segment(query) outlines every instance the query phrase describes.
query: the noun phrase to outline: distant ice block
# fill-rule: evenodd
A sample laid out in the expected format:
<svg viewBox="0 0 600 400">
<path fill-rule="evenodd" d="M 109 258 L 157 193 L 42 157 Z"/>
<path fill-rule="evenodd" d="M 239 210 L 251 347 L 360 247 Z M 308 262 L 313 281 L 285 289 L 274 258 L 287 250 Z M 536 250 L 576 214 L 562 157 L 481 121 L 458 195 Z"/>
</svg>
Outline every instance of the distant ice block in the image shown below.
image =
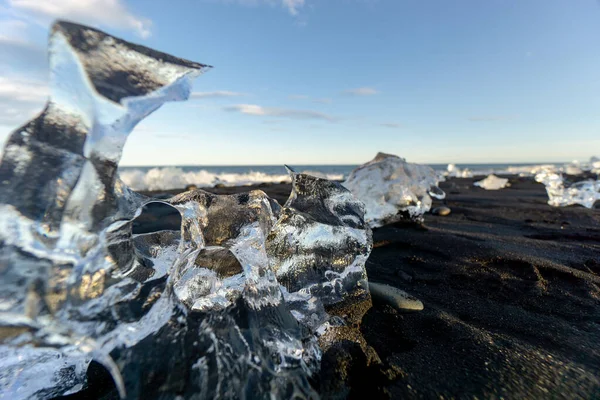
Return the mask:
<svg viewBox="0 0 600 400">
<path fill-rule="evenodd" d="M 431 196 L 442 200 L 446 195 L 438 186 L 438 177 L 434 170 L 429 166 L 405 162 L 406 160 L 397 156 L 383 153 L 378 153 L 374 159 L 353 170 L 343 185 L 351 191 L 353 195 L 363 202 L 366 208 L 365 218 L 370 227 L 378 227 L 404 219 L 421 220 L 424 213 L 431 208 L 432 201 Z"/>
<path fill-rule="evenodd" d="M 187 99 L 193 79 L 208 67 L 117 39 L 98 30 L 61 21 L 53 26 L 50 38 L 50 55 L 52 96 L 42 114 L 13 133 L 7 141 L 0 168 L 0 398 L 49 398 L 78 392 L 87 386 L 86 369 L 93 359 L 110 371 L 121 396 L 131 398 L 238 398 L 248 397 L 317 398 L 309 379 L 319 368 L 320 354 L 315 331 L 327 323 L 326 306 L 367 295 L 364 264 L 371 250 L 370 229 L 365 225 L 363 206 L 341 184 L 292 172 L 293 192 L 283 209 L 261 191 L 222 197 L 195 189 L 169 199 L 150 199 L 132 191 L 115 175 L 126 138 L 137 123 L 167 101 Z M 164 202 L 181 213 L 181 230 L 132 235 L 132 222 L 146 203 Z"/>
<path fill-rule="evenodd" d="M 492 174 L 484 179 L 473 183 L 474 186 L 480 187 L 486 190 L 497 190 L 505 188 L 508 184 L 508 178 L 500 178 Z"/>
<path fill-rule="evenodd" d="M 600 180 L 594 180 L 590 179 L 581 181 L 571 184 L 566 183 L 562 174 L 551 171 L 545 171 L 538 173 L 535 177 L 536 181 L 544 184 L 549 198 L 548 204 L 555 207 L 559 207 L 579 204 L 588 208 L 593 208 L 600 199 Z"/>
</svg>

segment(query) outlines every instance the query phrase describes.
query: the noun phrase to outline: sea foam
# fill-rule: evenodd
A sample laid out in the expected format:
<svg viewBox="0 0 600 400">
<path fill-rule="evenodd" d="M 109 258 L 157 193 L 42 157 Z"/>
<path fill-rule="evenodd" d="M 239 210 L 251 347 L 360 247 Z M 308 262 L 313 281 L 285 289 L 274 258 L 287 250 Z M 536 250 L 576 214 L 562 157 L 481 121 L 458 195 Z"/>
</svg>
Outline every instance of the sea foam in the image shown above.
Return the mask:
<svg viewBox="0 0 600 400">
<path fill-rule="evenodd" d="M 120 178 L 127 185 L 135 190 L 146 190 L 150 191 L 159 190 L 178 189 L 186 187 L 188 185 L 195 185 L 198 187 L 213 187 L 217 185 L 232 186 L 244 186 L 262 183 L 278 183 L 282 182 L 289 183 L 291 182 L 289 174 L 268 173 L 259 171 L 251 170 L 239 173 L 229 172 L 211 172 L 205 169 L 200 169 L 189 171 L 185 171 L 179 167 L 155 167 L 146 171 L 142 169 L 133 168 L 120 171 Z M 345 175 L 336 173 L 326 173 L 319 171 L 302 171 L 305 173 L 318 177 L 336 181 L 343 180 Z"/>
</svg>

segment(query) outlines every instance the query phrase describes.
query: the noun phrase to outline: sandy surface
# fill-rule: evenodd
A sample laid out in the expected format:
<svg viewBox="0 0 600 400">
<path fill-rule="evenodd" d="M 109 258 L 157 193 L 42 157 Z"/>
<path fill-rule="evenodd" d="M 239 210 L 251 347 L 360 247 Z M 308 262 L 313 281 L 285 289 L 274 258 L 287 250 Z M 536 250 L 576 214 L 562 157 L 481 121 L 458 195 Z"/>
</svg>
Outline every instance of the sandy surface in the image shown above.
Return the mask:
<svg viewBox="0 0 600 400">
<path fill-rule="evenodd" d="M 395 286 L 415 296 L 424 303 L 424 311 L 402 314 L 389 306 L 375 303 L 362 320 L 360 331 L 369 348 L 375 351 L 383 363 L 367 366 L 368 358 L 359 350 L 348 352 L 349 397 L 436 398 L 600 398 L 600 211 L 574 207 L 556 209 L 547 205 L 544 187 L 526 178 L 510 177 L 511 187 L 497 191 L 487 191 L 471 186 L 476 179 L 454 179 L 441 185 L 447 194 L 446 204 L 453 210 L 449 216 L 426 215 L 424 227 L 397 224 L 374 230 L 375 247 L 367 264 L 369 280 Z M 178 226 L 178 217 L 168 209 L 155 208 L 136 221 L 135 231 L 142 232 L 166 225 Z M 283 204 L 289 195 L 290 185 L 276 184 L 250 187 L 207 189 L 217 193 L 232 193 L 259 188 Z M 324 376 L 331 372 L 325 364 Z"/>
</svg>

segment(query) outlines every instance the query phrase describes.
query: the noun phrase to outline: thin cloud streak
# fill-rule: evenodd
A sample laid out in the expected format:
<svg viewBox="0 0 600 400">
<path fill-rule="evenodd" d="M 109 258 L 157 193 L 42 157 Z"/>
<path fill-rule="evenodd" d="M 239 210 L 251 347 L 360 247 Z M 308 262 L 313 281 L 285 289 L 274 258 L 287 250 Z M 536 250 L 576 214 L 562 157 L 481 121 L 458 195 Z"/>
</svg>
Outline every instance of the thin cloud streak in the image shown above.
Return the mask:
<svg viewBox="0 0 600 400">
<path fill-rule="evenodd" d="M 331 122 L 337 121 L 339 119 L 332 116 L 321 112 L 309 110 L 288 109 L 272 107 L 263 107 L 258 105 L 248 104 L 241 104 L 237 105 L 227 106 L 222 109 L 229 112 L 236 112 L 248 115 L 287 118 L 301 120 L 323 120 Z"/>
<path fill-rule="evenodd" d="M 140 38 L 148 38 L 151 34 L 151 20 L 132 14 L 121 0 L 8 0 L 8 4 L 15 12 L 24 14 L 31 19 L 42 25 L 46 26 L 49 22 L 59 18 L 71 20 L 92 25 L 99 25 L 113 28 L 130 30 L 135 32 Z"/>
<path fill-rule="evenodd" d="M 194 92 L 190 94 L 190 99 L 197 99 L 214 98 L 218 98 L 239 97 L 244 96 L 247 94 L 237 92 L 229 91 L 214 91 L 210 92 Z"/>
<path fill-rule="evenodd" d="M 11 80 L 0 77 L 0 125 L 9 126 L 16 126 L 24 123 L 38 113 L 41 112 L 49 94 L 48 87 L 44 84 L 38 82 L 21 80 Z"/>
<path fill-rule="evenodd" d="M 508 121 L 516 119 L 516 117 L 514 116 L 476 116 L 472 117 L 469 117 L 468 120 L 472 122 L 485 122 L 504 121 Z"/>
<path fill-rule="evenodd" d="M 375 89 L 370 87 L 358 87 L 360 88 L 349 89 L 342 92 L 342 94 L 349 96 L 369 96 L 374 95 L 379 93 L 380 92 Z"/>
</svg>

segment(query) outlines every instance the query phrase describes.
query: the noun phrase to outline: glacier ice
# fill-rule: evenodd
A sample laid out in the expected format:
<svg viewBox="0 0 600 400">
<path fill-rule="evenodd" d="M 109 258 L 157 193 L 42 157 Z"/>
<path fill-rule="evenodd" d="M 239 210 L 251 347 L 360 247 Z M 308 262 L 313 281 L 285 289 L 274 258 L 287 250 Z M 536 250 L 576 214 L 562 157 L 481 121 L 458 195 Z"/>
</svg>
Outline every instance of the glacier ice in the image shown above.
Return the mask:
<svg viewBox="0 0 600 400">
<path fill-rule="evenodd" d="M 497 190 L 502 189 L 508 186 L 508 178 L 500 178 L 493 174 L 491 174 L 482 180 L 474 182 L 473 185 L 480 187 L 486 190 Z"/>
<path fill-rule="evenodd" d="M 548 204 L 555 207 L 559 207 L 579 204 L 588 208 L 593 208 L 600 199 L 600 180 L 589 179 L 576 182 L 571 184 L 565 181 L 563 175 L 552 170 L 545 170 L 536 174 L 535 179 L 536 181 L 544 184 L 549 198 Z"/>
<path fill-rule="evenodd" d="M 406 162 L 406 160 L 397 156 L 383 153 L 378 153 L 374 159 L 356 168 L 349 176 L 343 184 L 355 196 L 364 203 L 366 208 L 365 218 L 370 227 L 377 227 L 404 219 L 421 220 L 424 213 L 431 208 L 432 198 L 443 199 L 446 195 L 438 186 L 439 178 L 433 169 L 429 166 Z"/>
<path fill-rule="evenodd" d="M 234 195 L 215 195 L 197 189 L 166 199 L 150 199 L 131 190 L 116 175 L 125 139 L 138 122 L 167 101 L 184 100 L 189 96 L 192 80 L 209 66 L 187 61 L 112 37 L 96 29 L 61 21 L 54 25 L 50 34 L 51 98 L 41 115 L 10 134 L 0 165 L 0 398 L 48 398 L 87 390 L 86 370 L 93 359 L 109 371 L 122 398 L 318 398 L 310 379 L 318 371 L 321 351 L 316 336 L 328 326 L 328 306 L 368 296 L 364 264 L 373 246 L 362 204 L 338 183 L 290 171 L 294 190 L 283 207 L 260 191 Z M 181 229 L 132 235 L 132 223 L 145 204 L 163 202 L 181 213 Z"/>
</svg>

